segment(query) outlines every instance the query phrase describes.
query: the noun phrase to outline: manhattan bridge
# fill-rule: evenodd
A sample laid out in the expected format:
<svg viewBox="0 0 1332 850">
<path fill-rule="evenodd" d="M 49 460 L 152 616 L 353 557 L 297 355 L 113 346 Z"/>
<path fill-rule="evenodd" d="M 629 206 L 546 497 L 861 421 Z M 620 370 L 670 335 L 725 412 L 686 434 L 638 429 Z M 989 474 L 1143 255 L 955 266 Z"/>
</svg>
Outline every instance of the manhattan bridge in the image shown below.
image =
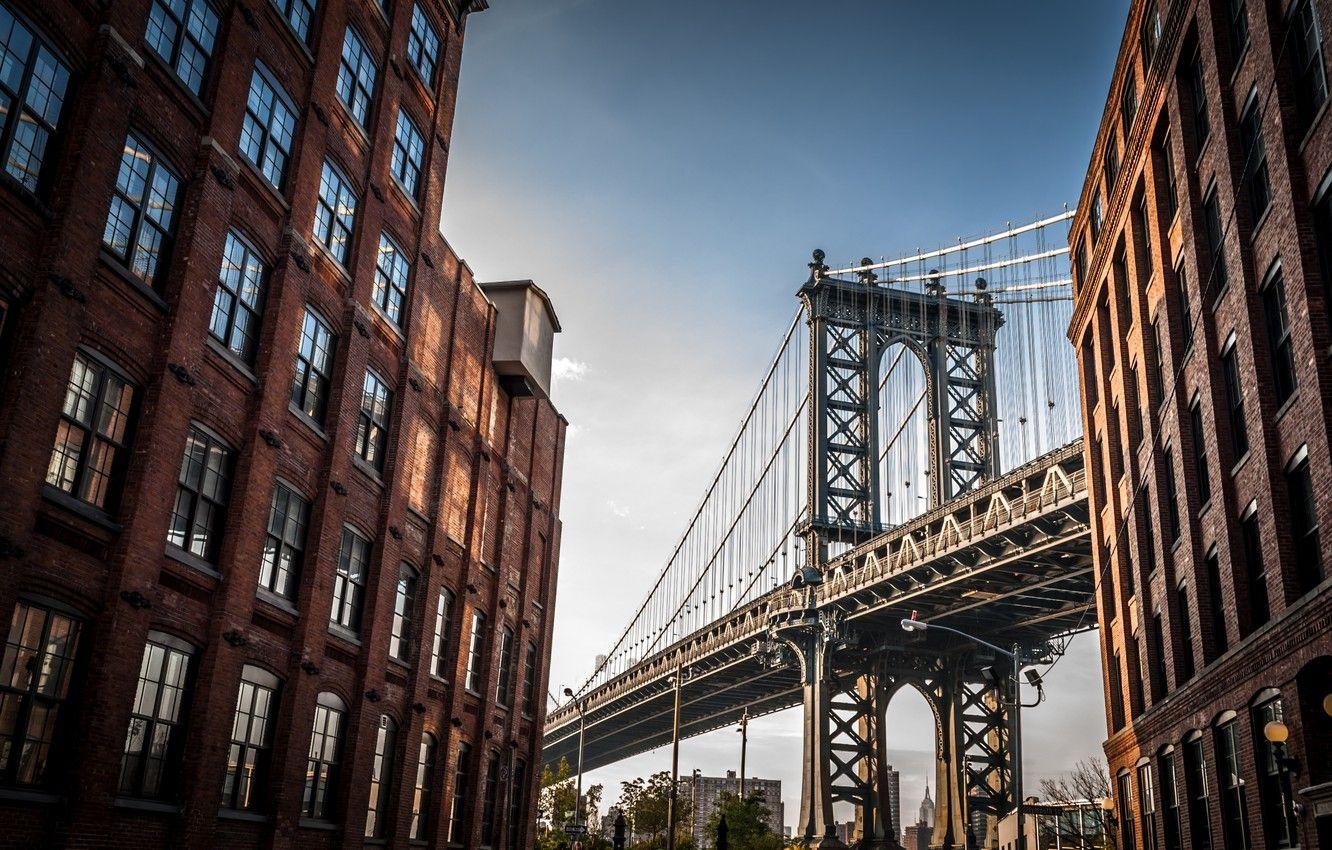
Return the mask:
<svg viewBox="0 0 1332 850">
<path fill-rule="evenodd" d="M 801 812 L 795 832 L 816 847 L 835 847 L 833 804 L 853 805 L 860 847 L 895 847 L 901 825 L 892 823 L 887 796 L 887 704 L 903 687 L 917 688 L 934 714 L 937 802 L 933 847 L 985 846 L 993 837 L 969 835 L 973 812 L 1001 816 L 1014 809 L 1020 748 L 1014 700 L 1021 699 L 1012 661 L 945 629 L 904 630 L 903 618 L 955 629 L 1016 652 L 1029 673 L 1055 661 L 1073 634 L 1095 626 L 1094 583 L 1075 356 L 1065 336 L 1073 307 L 1066 238 L 1071 212 L 890 261 L 865 259 L 833 270 L 816 250 L 803 284 L 793 275 L 799 306 L 706 493 L 642 603 L 571 701 L 548 714 L 543 759 L 578 763 L 582 714 L 582 768 L 587 771 L 658 747 L 680 737 L 700 735 L 751 717 L 798 706 L 804 711 Z"/>
</svg>

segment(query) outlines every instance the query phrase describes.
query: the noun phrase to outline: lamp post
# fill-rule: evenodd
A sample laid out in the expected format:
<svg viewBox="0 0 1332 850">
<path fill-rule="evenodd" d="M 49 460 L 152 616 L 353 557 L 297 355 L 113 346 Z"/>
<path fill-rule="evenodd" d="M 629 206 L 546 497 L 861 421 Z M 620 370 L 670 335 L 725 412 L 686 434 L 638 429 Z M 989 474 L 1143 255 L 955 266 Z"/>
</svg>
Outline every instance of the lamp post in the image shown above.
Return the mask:
<svg viewBox="0 0 1332 850">
<path fill-rule="evenodd" d="M 573 704 L 578 713 L 580 722 L 579 729 L 579 738 L 577 762 L 577 787 L 574 812 L 574 820 L 575 830 L 581 823 L 583 764 L 585 721 L 584 707 L 574 699 Z M 573 701 L 574 695 L 571 689 L 567 687 L 563 691 L 564 695 Z"/>
<path fill-rule="evenodd" d="M 983 639 L 951 627 L 926 622 L 915 619 L 901 619 L 901 627 L 909 632 L 932 630 L 947 632 L 983 646 L 1011 660 L 1013 665 L 1012 676 L 1014 682 L 1011 706 L 1012 712 L 1011 718 L 1012 730 L 1011 744 L 1014 764 L 1012 781 L 1016 822 L 1016 847 L 1025 850 L 1025 824 L 1023 818 L 1023 798 L 1020 712 L 1022 705 L 1020 695 L 1021 673 L 1021 646 L 1015 643 L 1011 652 Z M 1031 671 L 1030 681 L 1039 688 L 1041 684 L 1039 675 Z"/>
<path fill-rule="evenodd" d="M 744 709 L 738 730 L 741 735 L 741 748 L 739 782 L 739 795 L 742 802 L 745 797 L 746 763 L 747 739 L 747 729 L 749 718 L 747 708 Z"/>
<path fill-rule="evenodd" d="M 1115 843 L 1114 831 L 1116 824 L 1114 809 L 1114 801 L 1112 797 L 1107 796 L 1101 799 L 1102 819 L 1103 845 L 1107 848 L 1113 848 Z"/>
<path fill-rule="evenodd" d="M 1273 759 L 1278 773 L 1282 798 L 1282 814 L 1286 821 L 1291 846 L 1298 846 L 1298 824 L 1294 803 L 1291 776 L 1292 772 L 1298 772 L 1299 766 L 1297 761 L 1286 754 L 1286 743 L 1289 737 L 1289 730 L 1285 723 L 1279 720 L 1272 720 L 1265 724 L 1263 730 L 1264 737 L 1272 748 Z"/>
<path fill-rule="evenodd" d="M 667 850 L 675 850 L 676 844 L 676 823 L 678 815 L 678 776 L 681 688 L 683 676 L 683 666 L 678 666 L 674 675 L 674 702 L 672 736 L 672 766 L 670 794 L 668 800 L 668 825 Z"/>
</svg>

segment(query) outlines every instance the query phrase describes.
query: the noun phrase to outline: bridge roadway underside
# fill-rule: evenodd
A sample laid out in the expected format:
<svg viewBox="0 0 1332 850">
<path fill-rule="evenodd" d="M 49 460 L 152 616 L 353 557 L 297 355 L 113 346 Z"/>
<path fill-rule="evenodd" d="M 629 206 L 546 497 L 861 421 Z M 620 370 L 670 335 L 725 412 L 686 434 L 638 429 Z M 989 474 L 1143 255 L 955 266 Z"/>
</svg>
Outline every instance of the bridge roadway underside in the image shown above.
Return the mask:
<svg viewBox="0 0 1332 850">
<path fill-rule="evenodd" d="M 1039 651 L 1054 639 L 1095 626 L 1089 523 L 1081 443 L 1074 443 L 1048 454 L 913 521 L 883 533 L 830 563 L 815 599 L 816 616 L 844 624 L 844 640 L 832 654 L 831 675 L 853 677 L 864 668 L 866 656 L 878 654 L 889 668 L 975 649 L 929 635 L 916 637 L 902 630 L 899 621 L 917 611 L 921 619 L 958 628 L 1006 647 L 1016 642 Z M 782 587 L 580 696 L 586 715 L 583 769 L 593 770 L 671 742 L 675 670 L 685 669 L 681 691 L 681 738 L 686 738 L 734 725 L 746 709 L 752 718 L 802 704 L 801 666 L 789 658 L 779 664 L 768 637 L 810 618 L 809 598 L 799 592 Z M 544 762 L 577 761 L 579 718 L 572 705 L 552 711 L 545 726 Z M 977 667 L 992 661 L 983 651 L 970 657 Z"/>
</svg>

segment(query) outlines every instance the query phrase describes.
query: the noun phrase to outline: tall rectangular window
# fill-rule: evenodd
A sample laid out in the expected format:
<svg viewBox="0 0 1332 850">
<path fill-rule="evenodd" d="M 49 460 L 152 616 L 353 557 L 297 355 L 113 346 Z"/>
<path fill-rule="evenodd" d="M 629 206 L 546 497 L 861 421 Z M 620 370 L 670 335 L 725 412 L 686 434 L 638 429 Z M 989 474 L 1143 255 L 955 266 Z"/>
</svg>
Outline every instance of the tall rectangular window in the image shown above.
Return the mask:
<svg viewBox="0 0 1332 850">
<path fill-rule="evenodd" d="M 1158 772 L 1160 783 L 1160 802 L 1163 818 L 1164 850 L 1182 850 L 1180 808 L 1175 772 L 1176 754 L 1172 751 L 1161 755 L 1158 761 Z"/>
<path fill-rule="evenodd" d="M 68 694 L 81 630 L 81 623 L 69 615 L 34 602 L 19 599 L 15 605 L 0 664 L 0 785 L 39 787 L 47 784 L 51 754 Z"/>
<path fill-rule="evenodd" d="M 1155 610 L 1152 616 L 1150 630 L 1150 636 L 1152 657 L 1149 662 L 1150 684 L 1153 702 L 1158 702 L 1165 697 L 1167 689 L 1167 680 L 1165 664 L 1165 651 L 1162 614 L 1159 610 Z"/>
<path fill-rule="evenodd" d="M 1267 741 L 1264 731 L 1266 724 L 1272 722 L 1285 722 L 1282 702 L 1279 696 L 1274 696 L 1255 707 L 1252 711 L 1254 751 L 1254 759 L 1257 769 L 1263 832 L 1269 847 L 1288 848 L 1297 846 L 1297 824 L 1291 814 L 1290 801 L 1285 799 L 1281 778 L 1281 770 L 1274 747 Z"/>
<path fill-rule="evenodd" d="M 1140 31 L 1140 48 L 1142 53 L 1144 66 L 1150 69 L 1162 36 L 1162 23 L 1156 3 L 1151 3 L 1146 9 Z"/>
<path fill-rule="evenodd" d="M 1325 300 L 1332 304 L 1332 186 L 1328 186 L 1318 195 L 1313 206 L 1313 235 L 1319 256 L 1324 296 Z"/>
<path fill-rule="evenodd" d="M 240 137 L 239 149 L 272 186 L 280 191 L 284 188 L 297 120 L 295 107 L 270 71 L 261 63 L 257 62 L 251 80 Z"/>
<path fill-rule="evenodd" d="M 420 1 L 413 4 L 413 10 L 407 42 L 407 56 L 413 68 L 428 87 L 433 86 L 440 45 L 440 37 L 427 15 Z"/>
<path fill-rule="evenodd" d="M 1090 228 L 1092 244 L 1095 245 L 1099 237 L 1104 221 L 1101 194 L 1098 189 L 1093 195 L 1092 201 L 1090 207 Z"/>
<path fill-rule="evenodd" d="M 486 617 L 481 611 L 473 611 L 466 675 L 465 680 L 465 688 L 472 693 L 479 695 L 483 680 L 485 656 L 485 639 Z"/>
<path fill-rule="evenodd" d="M 322 423 L 328 399 L 335 342 L 335 337 L 329 326 L 320 315 L 308 307 L 305 310 L 291 389 L 291 403 L 315 421 Z"/>
<path fill-rule="evenodd" d="M 1119 830 L 1121 838 L 1120 846 L 1122 850 L 1136 850 L 1136 826 L 1132 802 L 1132 774 L 1125 770 L 1117 777 L 1117 794 Z"/>
<path fill-rule="evenodd" d="M 394 324 L 401 325 L 403 308 L 410 275 L 410 263 L 405 253 L 388 234 L 382 232 L 377 254 L 373 288 L 373 300 Z"/>
<path fill-rule="evenodd" d="M 388 421 L 392 395 L 384 380 L 371 369 L 367 369 L 364 378 L 358 417 L 355 448 L 357 455 L 377 471 L 383 471 L 388 431 Z"/>
<path fill-rule="evenodd" d="M 265 538 L 259 586 L 290 601 L 296 597 L 295 586 L 302 563 L 308 514 L 308 502 L 296 491 L 280 481 L 275 484 Z"/>
<path fill-rule="evenodd" d="M 1145 763 L 1137 768 L 1139 795 L 1139 815 L 1141 819 L 1143 838 L 1143 850 L 1157 850 L 1156 832 L 1157 808 L 1151 763 Z"/>
<path fill-rule="evenodd" d="M 164 163 L 162 158 L 132 133 L 126 138 L 103 234 L 103 243 L 106 250 L 134 274 L 150 284 L 157 283 L 159 271 L 168 253 L 173 231 L 180 187 L 179 178 Z"/>
<path fill-rule="evenodd" d="M 1165 541 L 1168 546 L 1173 546 L 1180 536 L 1180 517 L 1173 459 L 1173 448 L 1168 446 L 1162 453 L 1162 474 L 1164 481 L 1165 491 L 1163 495 L 1165 514 Z"/>
<path fill-rule="evenodd" d="M 1149 210 L 1147 193 L 1143 190 L 1136 198 L 1134 207 L 1135 229 L 1141 234 L 1143 251 L 1143 260 L 1141 264 L 1146 267 L 1148 281 L 1154 274 L 1154 259 L 1152 255 L 1154 222 Z"/>
<path fill-rule="evenodd" d="M 1295 0 L 1288 15 L 1291 32 L 1287 37 L 1290 44 L 1291 73 L 1295 84 L 1296 108 L 1298 122 L 1297 129 L 1302 133 L 1307 130 L 1327 97 L 1327 83 L 1323 57 L 1321 32 L 1316 10 L 1311 0 Z"/>
<path fill-rule="evenodd" d="M 1289 502 L 1291 531 L 1295 549 L 1296 571 L 1303 591 L 1309 591 L 1322 581 L 1321 550 L 1317 509 L 1311 478 L 1307 451 L 1302 450 L 1297 460 L 1286 472 L 1287 495 Z"/>
<path fill-rule="evenodd" d="M 1152 510 L 1150 486 L 1145 482 L 1141 490 L 1141 510 L 1140 519 L 1144 535 L 1144 540 L 1142 546 L 1142 558 L 1148 576 L 1155 572 L 1157 565 L 1155 545 L 1154 523 L 1158 520 Z"/>
<path fill-rule="evenodd" d="M 1177 176 L 1171 135 L 1166 133 L 1157 147 L 1162 167 L 1162 178 L 1165 184 L 1165 214 L 1167 218 L 1173 217 L 1178 207 Z"/>
<path fill-rule="evenodd" d="M 508 850 L 522 850 L 521 833 L 527 809 L 527 793 L 528 789 L 527 770 L 527 762 L 521 758 L 516 760 L 512 776 L 509 797 L 508 832 Z"/>
<path fill-rule="evenodd" d="M 119 478 L 126 454 L 129 420 L 134 389 L 127 379 L 104 362 L 82 351 L 76 351 L 46 477 L 46 483 L 98 508 L 111 509 L 113 483 Z"/>
<path fill-rule="evenodd" d="M 168 531 L 168 543 L 211 563 L 216 562 L 221 540 L 228 496 L 231 459 L 231 448 L 216 436 L 193 423 L 188 431 L 178 479 L 177 491 Z"/>
<path fill-rule="evenodd" d="M 410 197 L 415 200 L 419 200 L 421 191 L 421 177 L 425 148 L 423 137 L 410 117 L 400 107 L 397 119 L 391 158 L 391 172 L 393 176 Z"/>
<path fill-rule="evenodd" d="M 302 43 L 308 43 L 316 6 L 316 0 L 272 0 L 273 4 L 279 11 Z"/>
<path fill-rule="evenodd" d="M 323 165 L 317 201 L 313 232 L 314 240 L 326 249 L 337 263 L 345 267 L 348 265 L 352 231 L 354 226 L 358 200 L 356 193 L 350 182 L 338 168 L 326 160 Z"/>
<path fill-rule="evenodd" d="M 1175 270 L 1176 282 L 1176 293 L 1178 298 L 1184 347 L 1186 350 L 1192 345 L 1194 327 L 1191 306 L 1191 300 L 1186 269 L 1182 265 Z"/>
<path fill-rule="evenodd" d="M 1203 743 L 1201 736 L 1196 736 L 1184 743 L 1184 759 L 1186 791 L 1188 798 L 1189 829 L 1193 849 L 1198 850 L 1211 850 L 1211 830 L 1209 789 Z"/>
<path fill-rule="evenodd" d="M 233 230 L 227 232 L 210 321 L 210 334 L 245 363 L 252 363 L 257 347 L 262 307 L 268 274 L 268 270 L 256 250 Z"/>
<path fill-rule="evenodd" d="M 334 813 L 336 789 L 338 781 L 341 755 L 341 742 L 347 709 L 342 700 L 332 693 L 324 692 L 318 695 L 313 722 L 311 739 L 307 759 L 307 767 L 301 812 L 304 817 L 322 820 L 330 820 Z"/>
<path fill-rule="evenodd" d="M 1179 616 L 1179 635 L 1178 652 L 1176 661 L 1177 669 L 1177 681 L 1181 683 L 1186 682 L 1192 678 L 1195 672 L 1194 651 L 1192 632 L 1192 618 L 1190 614 L 1190 604 L 1186 585 L 1182 583 L 1177 587 L 1177 600 Z"/>
<path fill-rule="evenodd" d="M 32 29 L 5 4 L 0 3 L 0 107 L 0 154 L 6 172 L 30 192 L 36 193 L 42 186 L 49 144 L 58 127 L 70 78 L 70 69 L 40 35 Z"/>
<path fill-rule="evenodd" d="M 1103 162 L 1103 168 L 1107 193 L 1112 193 L 1120 167 L 1118 141 L 1112 132 L 1107 138 Z"/>
<path fill-rule="evenodd" d="M 487 762 L 483 799 L 483 807 L 480 840 L 480 847 L 493 847 L 495 842 L 495 832 L 500 780 L 500 760 L 498 751 L 492 751 Z"/>
<path fill-rule="evenodd" d="M 1203 282 L 1203 295 L 1211 297 L 1213 303 L 1220 298 L 1228 286 L 1228 279 L 1225 240 L 1217 190 L 1214 188 L 1203 201 L 1206 232 L 1211 266 L 1209 278 Z"/>
<path fill-rule="evenodd" d="M 345 33 L 336 85 L 337 94 L 347 108 L 354 120 L 364 128 L 368 126 L 369 110 L 374 93 L 377 71 L 374 61 L 363 39 L 349 26 Z"/>
<path fill-rule="evenodd" d="M 271 728 L 276 712 L 279 682 L 277 677 L 261 668 L 246 664 L 242 669 L 230 738 L 230 744 L 222 795 L 222 806 L 233 810 L 256 810 L 267 801 L 269 756 L 272 736 Z"/>
<path fill-rule="evenodd" d="M 468 802 L 472 793 L 471 782 L 471 745 L 463 741 L 458 748 L 452 798 L 450 805 L 449 844 L 463 845 L 468 838 L 467 827 Z"/>
<path fill-rule="evenodd" d="M 397 584 L 395 590 L 393 614 L 389 645 L 389 656 L 403 662 L 409 661 L 412 647 L 412 636 L 415 613 L 415 597 L 417 582 L 417 572 L 405 563 L 400 565 Z"/>
<path fill-rule="evenodd" d="M 1127 140 L 1131 131 L 1138 105 L 1138 99 L 1136 71 L 1130 66 L 1127 70 L 1121 91 L 1120 108 L 1124 135 Z"/>
<path fill-rule="evenodd" d="M 117 791 L 123 796 L 162 799 L 174 796 L 178 790 L 176 781 L 184 735 L 181 723 L 185 707 L 187 682 L 192 652 L 188 646 L 164 634 L 150 631 L 141 661 L 136 692 L 124 749 Z"/>
<path fill-rule="evenodd" d="M 515 653 L 515 644 L 513 631 L 506 626 L 501 631 L 499 653 L 499 668 L 497 677 L 496 696 L 497 705 L 508 707 L 512 704 L 513 690 L 513 669 Z"/>
<path fill-rule="evenodd" d="M 436 740 L 429 732 L 422 734 L 415 774 L 415 785 L 412 799 L 411 818 L 408 835 L 410 840 L 424 840 L 429 832 L 432 809 L 432 783 L 435 766 Z"/>
<path fill-rule="evenodd" d="M 1265 149 L 1262 133 L 1262 114 L 1256 89 L 1250 96 L 1240 120 L 1240 137 L 1245 166 L 1244 178 L 1248 191 L 1253 216 L 1255 221 L 1263 215 L 1269 204 L 1271 195 Z"/>
<path fill-rule="evenodd" d="M 201 94 L 208 61 L 212 53 L 219 23 L 218 13 L 207 0 L 153 0 L 150 8 L 147 26 L 144 38 L 149 47 L 171 67 L 184 85 L 197 96 Z"/>
<path fill-rule="evenodd" d="M 431 654 L 431 674 L 443 678 L 450 678 L 448 666 L 448 645 L 454 599 L 454 594 L 448 588 L 441 588 L 438 596 Z"/>
<path fill-rule="evenodd" d="M 538 662 L 537 647 L 535 642 L 529 641 L 526 646 L 522 703 L 522 712 L 524 716 L 530 718 L 535 716 L 536 698 L 536 683 L 538 675 Z"/>
<path fill-rule="evenodd" d="M 1249 39 L 1248 18 L 1245 0 L 1229 0 L 1229 24 L 1231 43 L 1234 58 L 1236 62 L 1248 46 Z"/>
<path fill-rule="evenodd" d="M 330 623 L 353 632 L 359 632 L 363 599 L 370 556 L 370 541 L 348 526 L 344 526 L 334 581 L 332 605 L 330 615 Z"/>
<path fill-rule="evenodd" d="M 371 839 L 384 837 L 387 811 L 392 802 L 392 782 L 395 775 L 396 738 L 397 726 L 393 719 L 385 714 L 381 714 L 376 735 L 370 780 L 364 836 Z"/>
<path fill-rule="evenodd" d="M 1228 421 L 1232 454 L 1232 462 L 1236 462 L 1248 452 L 1247 424 L 1245 418 L 1245 403 L 1237 358 L 1237 347 L 1233 337 L 1221 354 L 1221 363 L 1225 387 L 1228 412 Z"/>
<path fill-rule="evenodd" d="M 1165 363 L 1166 353 L 1162 331 L 1163 316 L 1159 315 L 1151 321 L 1154 351 L 1152 359 L 1153 368 L 1150 373 L 1153 381 L 1152 391 L 1154 403 L 1158 406 L 1164 402 L 1165 382 Z"/>
<path fill-rule="evenodd" d="M 1204 506 L 1209 503 L 1211 494 L 1208 460 L 1201 405 L 1201 400 L 1196 397 L 1189 410 L 1191 434 L 1193 449 L 1196 481 L 1200 506 Z"/>
<path fill-rule="evenodd" d="M 1247 820 L 1245 782 L 1242 777 L 1237 738 L 1237 721 L 1232 719 L 1223 723 L 1216 729 L 1215 742 L 1223 841 L 1226 850 L 1249 850 L 1250 840 Z"/>
<path fill-rule="evenodd" d="M 1087 284 L 1086 277 L 1087 264 L 1085 243 L 1080 237 L 1074 260 L 1075 282 L 1078 287 L 1083 287 Z"/>
<path fill-rule="evenodd" d="M 1258 516 L 1255 504 L 1241 521 L 1241 530 L 1245 563 L 1249 620 L 1246 634 L 1263 625 L 1270 619 L 1270 608 L 1264 555 L 1262 548 Z"/>
<path fill-rule="evenodd" d="M 1292 396 L 1297 386 L 1293 352 L 1293 340 L 1285 296 L 1283 275 L 1280 268 L 1275 268 L 1261 292 L 1264 308 L 1269 350 L 1272 362 L 1273 380 L 1277 404 L 1282 405 Z"/>
<path fill-rule="evenodd" d="M 1228 637 L 1226 627 L 1226 615 L 1224 605 L 1224 597 L 1218 552 L 1213 548 L 1204 559 L 1204 564 L 1208 587 L 1209 611 L 1215 656 L 1219 656 L 1228 650 Z"/>
<path fill-rule="evenodd" d="M 1189 89 L 1192 100 L 1192 110 L 1197 148 L 1200 152 L 1209 138 L 1210 130 L 1210 121 L 1208 113 L 1208 99 L 1205 76 L 1204 58 L 1200 49 L 1194 56 L 1187 70 Z"/>
</svg>

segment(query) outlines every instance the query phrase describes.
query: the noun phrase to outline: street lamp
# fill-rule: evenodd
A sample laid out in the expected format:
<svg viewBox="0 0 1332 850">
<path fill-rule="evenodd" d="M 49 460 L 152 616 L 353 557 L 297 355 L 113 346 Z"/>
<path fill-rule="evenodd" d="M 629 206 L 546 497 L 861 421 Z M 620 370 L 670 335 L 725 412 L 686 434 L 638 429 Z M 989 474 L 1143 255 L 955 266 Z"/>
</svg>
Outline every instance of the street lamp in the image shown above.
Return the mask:
<svg viewBox="0 0 1332 850">
<path fill-rule="evenodd" d="M 1016 847 L 1025 848 L 1025 828 L 1022 809 L 1023 797 L 1020 710 L 1022 706 L 1020 691 L 1022 676 L 1020 645 L 1015 643 L 1012 652 L 980 638 L 954 628 L 915 619 L 913 611 L 913 618 L 901 619 L 901 627 L 907 632 L 921 632 L 932 630 L 950 633 L 983 646 L 1011 660 L 1013 664 L 1012 676 L 1014 682 L 1012 703 L 1012 745 L 1014 766 L 1013 779 L 1014 813 L 1016 817 Z M 1042 684 L 1039 674 L 1029 670 L 1028 681 L 1040 690 Z"/>
<path fill-rule="evenodd" d="M 578 714 L 580 722 L 579 729 L 579 738 L 577 762 L 577 787 L 575 803 L 574 822 L 576 832 L 581 822 L 583 763 L 585 722 L 584 707 L 575 700 L 573 691 L 566 686 L 563 690 L 564 695 L 570 699 Z"/>
<path fill-rule="evenodd" d="M 737 731 L 741 733 L 741 749 L 739 783 L 739 797 L 743 801 L 745 797 L 746 761 L 747 739 L 747 730 L 749 719 L 747 708 L 745 708 L 740 720 L 740 724 Z"/>
<path fill-rule="evenodd" d="M 1293 797 L 1291 774 L 1299 771 L 1298 761 L 1289 757 L 1286 752 L 1286 746 L 1289 736 L 1289 730 L 1285 723 L 1279 720 L 1271 720 L 1263 726 L 1263 735 L 1272 748 L 1274 762 L 1277 768 L 1281 788 L 1283 815 L 1291 832 L 1290 838 L 1292 846 L 1298 846 L 1298 824 Z"/>
</svg>

